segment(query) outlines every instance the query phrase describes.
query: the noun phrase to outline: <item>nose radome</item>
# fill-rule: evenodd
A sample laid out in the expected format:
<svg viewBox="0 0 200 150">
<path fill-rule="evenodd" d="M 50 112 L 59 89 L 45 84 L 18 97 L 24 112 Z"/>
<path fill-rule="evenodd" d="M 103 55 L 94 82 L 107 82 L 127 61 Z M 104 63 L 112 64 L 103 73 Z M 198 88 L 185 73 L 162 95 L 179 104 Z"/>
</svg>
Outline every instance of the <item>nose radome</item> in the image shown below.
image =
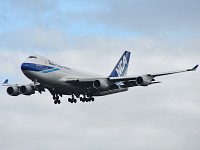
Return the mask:
<svg viewBox="0 0 200 150">
<path fill-rule="evenodd" d="M 21 68 L 22 71 L 29 70 L 29 65 L 26 63 L 22 63 Z"/>
</svg>

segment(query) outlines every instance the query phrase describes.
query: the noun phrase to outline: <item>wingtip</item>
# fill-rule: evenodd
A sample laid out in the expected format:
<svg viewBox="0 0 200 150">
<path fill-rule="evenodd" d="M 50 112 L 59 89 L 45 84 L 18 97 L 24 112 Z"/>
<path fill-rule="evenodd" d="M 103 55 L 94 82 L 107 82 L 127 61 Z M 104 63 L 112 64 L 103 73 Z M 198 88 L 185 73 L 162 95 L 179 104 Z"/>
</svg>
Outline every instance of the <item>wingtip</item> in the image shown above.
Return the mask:
<svg viewBox="0 0 200 150">
<path fill-rule="evenodd" d="M 196 71 L 196 69 L 197 69 L 199 65 L 198 64 L 196 65 L 191 69 L 186 70 L 188 71 Z"/>
<path fill-rule="evenodd" d="M 192 68 L 192 71 L 195 71 L 198 67 L 199 65 L 198 64 Z"/>
</svg>

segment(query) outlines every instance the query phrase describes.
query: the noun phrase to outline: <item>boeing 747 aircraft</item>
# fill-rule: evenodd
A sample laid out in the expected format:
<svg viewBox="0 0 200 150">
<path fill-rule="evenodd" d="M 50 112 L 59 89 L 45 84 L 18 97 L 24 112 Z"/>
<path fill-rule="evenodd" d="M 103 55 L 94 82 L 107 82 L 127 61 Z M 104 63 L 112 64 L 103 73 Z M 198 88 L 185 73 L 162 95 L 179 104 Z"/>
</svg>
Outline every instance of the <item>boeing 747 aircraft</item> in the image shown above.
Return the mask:
<svg viewBox="0 0 200 150">
<path fill-rule="evenodd" d="M 37 91 L 40 93 L 44 92 L 46 88 L 51 94 L 53 98 L 55 104 L 59 104 L 62 102 L 58 99 L 64 95 L 71 95 L 71 98 L 68 98 L 68 102 L 75 103 L 77 102 L 76 98 L 80 98 L 80 101 L 87 102 L 94 101 L 94 96 L 103 96 L 116 93 L 127 91 L 129 87 L 140 86 L 147 86 L 153 84 L 159 83 L 161 82 L 155 81 L 155 77 L 173 74 L 191 71 L 195 71 L 197 69 L 198 65 L 190 69 L 162 73 L 150 74 L 146 74 L 138 76 L 127 76 L 127 72 L 129 64 L 130 54 L 132 53 L 125 51 L 114 68 L 110 75 L 107 77 L 102 76 L 91 73 L 85 72 L 69 67 L 62 66 L 44 57 L 36 55 L 37 56 L 29 56 L 27 60 L 21 65 L 21 69 L 25 76 L 33 82 L 27 85 L 13 84 L 14 85 L 8 84 L 8 79 L 6 79 L 2 86 L 8 86 L 7 92 L 10 96 L 27 95 L 29 96 L 33 94 Z"/>
</svg>

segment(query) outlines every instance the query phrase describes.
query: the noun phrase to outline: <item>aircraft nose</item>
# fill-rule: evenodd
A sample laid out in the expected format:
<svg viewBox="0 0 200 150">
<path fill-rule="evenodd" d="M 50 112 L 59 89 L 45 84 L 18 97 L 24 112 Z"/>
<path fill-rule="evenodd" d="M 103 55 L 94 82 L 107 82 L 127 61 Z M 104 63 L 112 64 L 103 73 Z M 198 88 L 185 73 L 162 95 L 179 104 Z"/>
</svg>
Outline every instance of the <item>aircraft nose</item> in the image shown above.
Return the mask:
<svg viewBox="0 0 200 150">
<path fill-rule="evenodd" d="M 22 63 L 21 68 L 22 71 L 29 70 L 30 68 L 29 64 L 25 63 Z"/>
</svg>

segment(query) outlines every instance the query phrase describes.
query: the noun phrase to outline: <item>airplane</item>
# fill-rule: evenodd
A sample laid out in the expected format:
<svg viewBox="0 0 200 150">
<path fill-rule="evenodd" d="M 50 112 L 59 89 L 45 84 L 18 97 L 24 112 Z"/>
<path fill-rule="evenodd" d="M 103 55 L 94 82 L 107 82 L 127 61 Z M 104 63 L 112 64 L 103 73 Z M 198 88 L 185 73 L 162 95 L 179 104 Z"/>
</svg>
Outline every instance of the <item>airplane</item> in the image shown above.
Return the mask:
<svg viewBox="0 0 200 150">
<path fill-rule="evenodd" d="M 21 69 L 25 76 L 30 79 L 32 83 L 26 85 L 14 84 L 8 84 L 8 78 L 2 85 L 7 86 L 7 93 L 11 96 L 17 96 L 21 94 L 29 96 L 33 94 L 37 91 L 40 93 L 45 92 L 46 88 L 51 94 L 53 96 L 54 104 L 59 104 L 62 102 L 58 99 L 64 95 L 71 95 L 71 98 L 67 98 L 70 103 L 77 103 L 76 97 L 78 98 L 83 102 L 90 102 L 94 101 L 94 96 L 103 96 L 116 93 L 123 92 L 127 91 L 130 87 L 141 86 L 146 86 L 154 84 L 161 83 L 161 82 L 155 80 L 156 77 L 185 72 L 194 71 L 199 67 L 197 65 L 190 69 L 160 73 L 139 75 L 140 76 L 127 76 L 127 74 L 131 52 L 125 51 L 112 71 L 107 77 L 79 70 L 73 68 L 60 65 L 55 62 L 44 57 L 39 55 L 29 56 L 27 60 L 21 64 Z"/>
</svg>

